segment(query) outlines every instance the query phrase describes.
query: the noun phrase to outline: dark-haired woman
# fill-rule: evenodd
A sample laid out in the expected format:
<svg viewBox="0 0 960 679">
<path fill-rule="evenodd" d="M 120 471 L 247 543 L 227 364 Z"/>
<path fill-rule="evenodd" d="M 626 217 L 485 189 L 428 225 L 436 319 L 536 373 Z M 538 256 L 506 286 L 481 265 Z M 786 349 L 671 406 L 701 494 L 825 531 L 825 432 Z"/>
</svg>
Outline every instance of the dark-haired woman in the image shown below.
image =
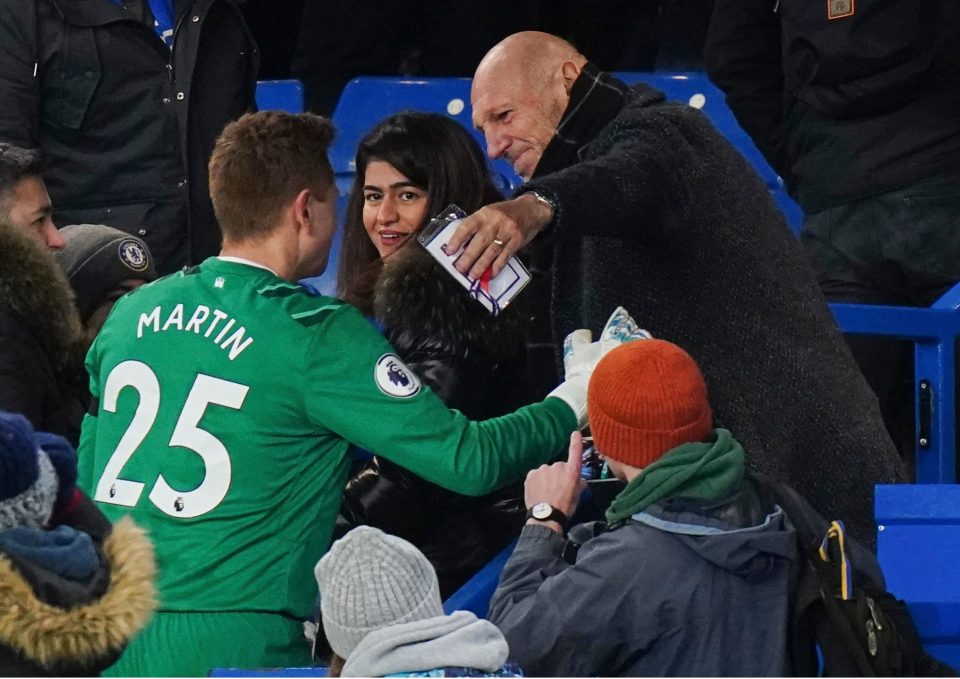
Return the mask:
<svg viewBox="0 0 960 679">
<path fill-rule="evenodd" d="M 501 198 L 491 180 L 484 155 L 469 133 L 455 121 L 440 115 L 413 112 L 394 115 L 380 122 L 360 143 L 356 160 L 357 173 L 346 216 L 338 273 L 338 293 L 377 321 L 403 361 L 451 407 L 478 421 L 507 413 L 526 403 L 524 339 L 516 309 L 510 306 L 496 318 L 475 300 L 416 242 L 415 236 L 435 214 L 454 202 L 469 213 Z M 509 542 L 520 529 L 525 513 L 519 484 L 478 499 L 462 496 L 438 487 L 386 460 L 374 458 L 350 480 L 344 494 L 338 533 L 358 524 L 372 525 L 412 542 L 424 552 L 437 569 L 442 594 L 445 599 Z"/>
</svg>

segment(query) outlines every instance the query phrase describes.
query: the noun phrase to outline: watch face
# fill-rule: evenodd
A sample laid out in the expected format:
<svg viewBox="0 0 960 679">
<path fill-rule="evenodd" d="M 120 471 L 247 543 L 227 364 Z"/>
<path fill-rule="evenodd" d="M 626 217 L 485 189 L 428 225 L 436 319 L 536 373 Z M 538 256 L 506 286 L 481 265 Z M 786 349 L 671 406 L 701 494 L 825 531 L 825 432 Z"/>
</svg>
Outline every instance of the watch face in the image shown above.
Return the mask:
<svg viewBox="0 0 960 679">
<path fill-rule="evenodd" d="M 544 501 L 533 506 L 531 512 L 534 519 L 541 520 L 545 520 L 552 514 L 553 510 L 552 506 Z"/>
</svg>

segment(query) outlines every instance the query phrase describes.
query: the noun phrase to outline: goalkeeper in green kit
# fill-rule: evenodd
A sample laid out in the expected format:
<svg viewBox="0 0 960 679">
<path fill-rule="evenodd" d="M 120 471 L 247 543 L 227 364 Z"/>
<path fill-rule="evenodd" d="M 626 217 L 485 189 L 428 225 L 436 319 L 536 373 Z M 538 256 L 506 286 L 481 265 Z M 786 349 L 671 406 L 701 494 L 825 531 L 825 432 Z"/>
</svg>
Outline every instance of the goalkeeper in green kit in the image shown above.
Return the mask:
<svg viewBox="0 0 960 679">
<path fill-rule="evenodd" d="M 542 402 L 479 424 L 448 408 L 396 357 L 391 347 L 361 314 L 347 303 L 311 294 L 292 282 L 324 269 L 335 223 L 335 187 L 327 153 L 334 129 L 318 116 L 263 112 L 247 115 L 228 126 L 217 143 L 210 164 L 211 195 L 223 235 L 222 255 L 138 289 L 119 301 L 86 357 L 95 404 L 84 423 L 79 453 L 79 482 L 112 521 L 131 513 L 151 534 L 156 546 L 161 605 L 155 617 L 108 672 L 115 675 L 205 675 L 210 668 L 302 665 L 311 661 L 300 622 L 310 614 L 316 591 L 311 568 L 327 549 L 349 466 L 348 445 L 364 447 L 451 491 L 479 495 L 516 480 L 565 449 L 570 432 L 585 422 L 586 384 L 601 347 L 586 340 L 567 346 L 567 380 Z"/>
</svg>

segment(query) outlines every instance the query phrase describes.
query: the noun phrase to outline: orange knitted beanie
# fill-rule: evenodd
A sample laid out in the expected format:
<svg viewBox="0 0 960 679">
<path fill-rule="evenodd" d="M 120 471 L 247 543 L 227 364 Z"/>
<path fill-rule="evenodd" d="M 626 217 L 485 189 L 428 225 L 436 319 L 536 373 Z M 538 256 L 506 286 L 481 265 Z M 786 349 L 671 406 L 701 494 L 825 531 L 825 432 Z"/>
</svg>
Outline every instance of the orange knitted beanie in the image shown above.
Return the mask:
<svg viewBox="0 0 960 679">
<path fill-rule="evenodd" d="M 703 377 L 694 360 L 681 347 L 663 340 L 651 339 L 628 342 L 612 350 L 600 360 L 590 379 L 588 391 L 588 408 L 590 427 L 596 447 L 605 456 L 638 468 L 643 468 L 654 462 L 670 449 L 685 443 L 704 441 L 712 430 L 712 414 Z"/>
</svg>

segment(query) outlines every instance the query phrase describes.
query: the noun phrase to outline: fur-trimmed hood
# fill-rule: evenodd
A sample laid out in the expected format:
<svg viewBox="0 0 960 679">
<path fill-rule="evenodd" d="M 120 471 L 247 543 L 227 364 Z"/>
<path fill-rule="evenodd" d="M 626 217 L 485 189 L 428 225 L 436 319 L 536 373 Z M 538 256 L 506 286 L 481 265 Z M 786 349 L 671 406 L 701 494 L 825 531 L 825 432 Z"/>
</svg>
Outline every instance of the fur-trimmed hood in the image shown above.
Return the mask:
<svg viewBox="0 0 960 679">
<path fill-rule="evenodd" d="M 492 315 L 461 286 L 419 244 L 411 243 L 385 260 L 374 290 L 373 313 L 389 331 L 391 342 L 401 336 L 408 346 L 437 347 L 453 353 L 463 354 L 479 352 L 493 359 L 514 356 L 522 349 L 523 337 L 520 314 L 515 304 L 509 306 L 497 316 Z"/>
<path fill-rule="evenodd" d="M 77 370 L 82 349 L 82 327 L 74 306 L 73 293 L 62 271 L 51 254 L 38 245 L 19 229 L 0 222 L 0 314 L 10 315 L 30 330 L 60 372 Z"/>
<path fill-rule="evenodd" d="M 146 625 L 157 604 L 155 585 L 156 567 L 152 544 L 143 530 L 127 516 L 118 522 L 104 542 L 103 551 L 110 570 L 110 583 L 105 593 L 95 601 L 67 610 L 48 604 L 38 598 L 29 584 L 6 556 L 0 555 L 0 646 L 13 652 L 19 661 L 29 663 L 53 674 L 73 674 L 99 671 L 113 663 L 131 637 Z"/>
</svg>

